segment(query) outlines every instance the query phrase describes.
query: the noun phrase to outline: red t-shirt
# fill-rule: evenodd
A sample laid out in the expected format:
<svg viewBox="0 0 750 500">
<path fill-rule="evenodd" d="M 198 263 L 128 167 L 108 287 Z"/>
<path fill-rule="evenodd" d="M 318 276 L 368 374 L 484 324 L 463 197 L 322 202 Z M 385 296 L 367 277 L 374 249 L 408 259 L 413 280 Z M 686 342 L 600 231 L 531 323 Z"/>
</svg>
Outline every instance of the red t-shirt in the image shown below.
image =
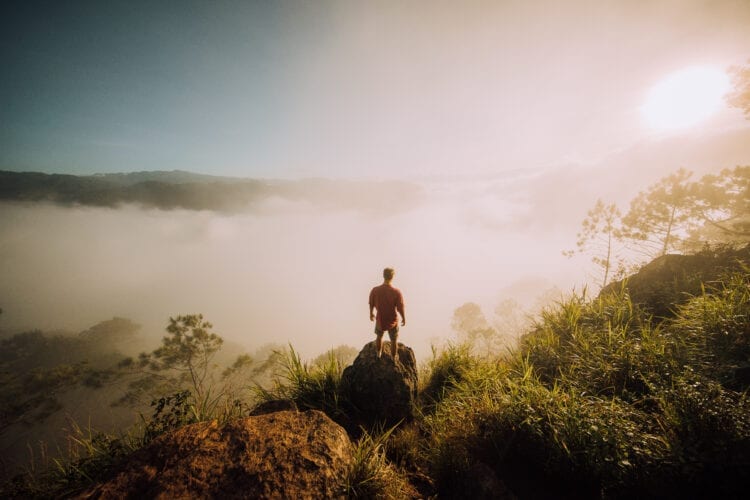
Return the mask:
<svg viewBox="0 0 750 500">
<path fill-rule="evenodd" d="M 400 291 L 389 284 L 384 284 L 375 287 L 370 291 L 369 302 L 370 308 L 375 307 L 377 310 L 376 320 L 381 330 L 385 331 L 396 327 L 398 324 L 397 310 L 404 318 L 404 305 L 402 295 Z"/>
</svg>

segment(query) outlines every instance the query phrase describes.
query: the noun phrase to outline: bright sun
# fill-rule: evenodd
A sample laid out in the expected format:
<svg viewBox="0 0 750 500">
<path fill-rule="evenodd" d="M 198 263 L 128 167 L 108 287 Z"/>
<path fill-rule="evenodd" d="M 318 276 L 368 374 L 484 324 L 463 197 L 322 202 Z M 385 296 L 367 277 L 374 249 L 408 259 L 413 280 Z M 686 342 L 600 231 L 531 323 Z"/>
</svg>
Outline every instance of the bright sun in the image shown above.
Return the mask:
<svg viewBox="0 0 750 500">
<path fill-rule="evenodd" d="M 668 76 L 659 82 L 650 90 L 645 103 L 641 108 L 641 112 L 648 126 L 656 131 L 667 131 L 689 127 L 703 121 L 719 110 L 723 104 L 723 97 L 730 88 L 729 78 L 723 71 L 710 67 L 700 66 L 685 69 Z"/>
</svg>

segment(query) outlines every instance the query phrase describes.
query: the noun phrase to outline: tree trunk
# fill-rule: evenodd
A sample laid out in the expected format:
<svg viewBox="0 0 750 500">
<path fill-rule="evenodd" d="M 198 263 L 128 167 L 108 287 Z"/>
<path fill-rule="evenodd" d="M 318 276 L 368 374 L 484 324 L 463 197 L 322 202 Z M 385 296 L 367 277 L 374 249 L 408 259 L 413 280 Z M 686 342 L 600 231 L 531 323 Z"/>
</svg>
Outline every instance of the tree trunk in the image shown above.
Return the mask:
<svg viewBox="0 0 750 500">
<path fill-rule="evenodd" d="M 676 210 L 676 206 L 673 204 L 672 210 L 668 224 L 661 256 L 666 255 L 669 247 L 669 244 Z"/>
</svg>

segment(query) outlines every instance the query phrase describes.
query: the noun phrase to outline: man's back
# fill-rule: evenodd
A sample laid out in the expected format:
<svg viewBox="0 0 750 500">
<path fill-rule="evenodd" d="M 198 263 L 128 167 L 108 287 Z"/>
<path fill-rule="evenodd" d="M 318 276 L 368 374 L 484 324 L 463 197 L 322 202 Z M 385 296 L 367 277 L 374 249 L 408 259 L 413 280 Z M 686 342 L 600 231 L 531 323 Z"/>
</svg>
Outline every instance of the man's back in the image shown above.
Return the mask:
<svg viewBox="0 0 750 500">
<path fill-rule="evenodd" d="M 402 294 L 399 290 L 388 283 L 383 284 L 375 287 L 371 290 L 369 300 L 370 306 L 377 308 L 377 318 L 378 326 L 383 330 L 388 330 L 398 325 L 397 311 L 404 317 L 403 309 L 404 307 Z"/>
</svg>

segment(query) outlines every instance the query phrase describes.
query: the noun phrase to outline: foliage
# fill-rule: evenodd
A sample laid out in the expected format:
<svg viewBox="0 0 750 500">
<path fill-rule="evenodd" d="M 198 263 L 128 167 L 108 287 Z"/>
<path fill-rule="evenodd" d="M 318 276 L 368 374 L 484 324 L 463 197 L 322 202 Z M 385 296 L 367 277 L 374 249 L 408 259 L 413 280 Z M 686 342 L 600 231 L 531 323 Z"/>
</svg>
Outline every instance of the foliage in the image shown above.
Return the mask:
<svg viewBox="0 0 750 500">
<path fill-rule="evenodd" d="M 472 302 L 468 302 L 457 308 L 454 312 L 451 326 L 458 335 L 460 341 L 469 345 L 472 349 L 477 350 L 486 355 L 490 355 L 499 351 L 503 344 L 503 339 L 497 330 L 490 325 L 478 304 Z"/>
<path fill-rule="evenodd" d="M 421 422 L 429 467 L 441 497 L 459 497 L 481 495 L 477 472 L 487 468 L 520 497 L 599 497 L 699 495 L 740 496 L 747 484 L 745 468 L 750 461 L 750 405 L 744 392 L 749 385 L 738 385 L 737 371 L 750 363 L 748 344 L 748 273 L 729 275 L 721 284 L 679 307 L 675 318 L 656 323 L 629 299 L 626 288 L 591 299 L 576 294 L 545 310 L 509 361 L 453 357 L 452 370 L 462 374 Z"/>
<path fill-rule="evenodd" d="M 569 250 L 562 253 L 567 256 L 572 256 L 576 253 L 589 253 L 594 264 L 601 269 L 602 275 L 600 283 L 602 288 L 608 284 L 611 275 L 624 273 L 624 263 L 616 247 L 622 241 L 623 235 L 622 231 L 621 214 L 616 205 L 612 203 L 607 205 L 599 198 L 594 207 L 588 211 L 586 218 L 582 221 L 582 229 L 577 235 L 576 250 Z"/>
<path fill-rule="evenodd" d="M 613 283 L 601 291 L 601 294 L 616 292 L 625 285 L 632 300 L 646 313 L 653 315 L 656 320 L 675 317 L 679 306 L 686 303 L 693 297 L 700 295 L 706 290 L 711 293 L 714 286 L 733 274 L 744 272 L 750 262 L 750 246 L 735 249 L 732 245 L 705 249 L 693 255 L 670 255 L 664 256 L 644 266 L 635 274 L 629 277 L 626 282 Z"/>
<path fill-rule="evenodd" d="M 673 322 L 673 327 L 684 343 L 690 355 L 690 365 L 706 376 L 726 386 L 745 391 L 750 385 L 750 380 L 739 379 L 737 375 L 750 369 L 750 280 L 748 274 L 735 274 L 716 286 L 704 289 L 704 293 L 679 308 L 677 316 Z"/>
<path fill-rule="evenodd" d="M 730 68 L 730 73 L 734 90 L 726 97 L 729 104 L 743 110 L 746 116 L 750 119 L 750 60 L 745 66 L 734 66 Z"/>
<path fill-rule="evenodd" d="M 299 409 L 318 409 L 323 411 L 335 420 L 339 421 L 346 416 L 344 410 L 345 401 L 342 400 L 341 379 L 344 367 L 337 357 L 334 351 L 329 351 L 327 357 L 311 365 L 303 361 L 291 345 L 286 351 L 277 351 L 276 362 L 278 366 L 278 371 L 272 388 L 266 389 L 256 385 L 256 398 L 260 401 L 267 401 L 285 399 L 294 401 Z"/>
<path fill-rule="evenodd" d="M 67 438 L 67 445 L 58 458 L 54 458 L 43 443 L 40 444 L 38 457 L 33 455 L 28 469 L 0 486 L 0 495 L 4 498 L 65 498 L 73 496 L 103 479 L 119 464 L 136 450 L 143 446 L 144 442 L 139 432 L 135 431 L 117 436 L 95 431 L 90 426 L 82 428 L 73 421 Z"/>
<path fill-rule="evenodd" d="M 645 191 L 638 194 L 631 202 L 629 210 L 622 219 L 624 237 L 638 241 L 643 247 L 648 248 L 649 255 L 654 256 L 664 255 L 677 247 L 681 237 L 691 229 L 694 222 L 691 211 L 688 180 L 693 173 L 682 168 L 674 173 L 660 180 Z"/>
<path fill-rule="evenodd" d="M 344 483 L 344 495 L 361 498 L 400 498 L 413 493 L 413 484 L 423 484 L 421 494 L 452 498 L 488 496 L 487 485 L 504 485 L 520 498 L 576 497 L 593 498 L 706 496 L 739 497 L 745 494 L 750 457 L 750 402 L 747 397 L 750 356 L 750 274 L 745 266 L 722 267 L 724 261 L 737 259 L 732 251 L 718 259 L 701 260 L 715 280 L 674 306 L 674 316 L 657 318 L 632 299 L 627 281 L 592 299 L 584 292 L 565 297 L 543 309 L 515 350 L 505 357 L 477 356 L 467 342 L 436 351 L 423 369 L 420 405 L 415 421 L 383 431 L 359 431 L 354 462 Z M 207 418 L 229 419 L 244 414 L 246 407 L 230 394 L 214 388 L 210 371 L 201 379 L 201 367 L 196 365 L 196 380 L 206 380 L 201 400 L 195 390 L 176 391 L 153 401 L 154 413 L 137 439 L 82 437 L 74 461 L 61 462 L 51 482 L 9 487 L 43 497 L 69 494 L 98 477 L 129 451 L 166 431 Z M 291 346 L 268 357 L 277 370 L 272 389 L 256 388 L 260 400 L 292 399 L 300 409 L 319 408 L 344 425 L 350 408 L 341 387 L 343 349 L 333 350 L 307 364 Z M 455 319 L 454 326 L 470 332 L 487 324 L 478 307 L 470 303 Z M 147 364 L 211 358 L 183 346 L 188 340 L 170 343 L 174 353 L 189 353 L 182 357 L 147 356 Z M 257 365 L 245 355 L 222 373 L 234 377 Z M 39 336 L 31 335 L 13 340 L 21 350 L 40 341 Z M 670 302 L 677 291 L 654 284 L 653 290 L 667 294 Z M 200 319 L 193 322 L 210 340 L 207 324 Z M 176 322 L 181 336 L 191 334 L 185 322 Z M 55 376 L 64 380 L 73 372 L 62 370 Z M 38 382 L 46 387 L 51 382 L 40 373 Z"/>
<path fill-rule="evenodd" d="M 691 247 L 697 250 L 707 244 L 740 243 L 750 242 L 750 166 L 738 166 L 732 169 L 724 169 L 717 174 L 707 174 L 700 181 L 690 185 L 690 205 L 693 216 L 696 220 L 702 223 L 693 229 L 686 242 Z"/>
<path fill-rule="evenodd" d="M 516 299 L 504 299 L 497 304 L 494 310 L 494 318 L 493 323 L 499 334 L 504 336 L 510 340 L 514 340 L 523 333 L 525 332 L 529 324 L 530 316 Z"/>
<path fill-rule="evenodd" d="M 717 173 L 709 173 L 695 181 L 689 181 L 693 173 L 682 168 L 658 181 L 637 195 L 631 202 L 628 212 L 621 218 L 617 206 L 598 200 L 588 213 L 577 236 L 577 249 L 562 252 L 569 257 L 576 253 L 590 253 L 594 264 L 600 269 L 602 287 L 606 286 L 614 272 L 620 275 L 635 268 L 640 257 L 654 258 L 672 252 L 696 252 L 723 246 L 741 246 L 750 242 L 750 166 L 738 166 L 732 169 L 724 169 Z"/>
<path fill-rule="evenodd" d="M 445 395 L 453 389 L 456 385 L 464 380 L 468 372 L 472 369 L 476 362 L 475 358 L 471 354 L 470 347 L 466 343 L 455 345 L 451 344 L 439 352 L 433 346 L 432 357 L 427 366 L 426 373 L 421 377 L 422 385 L 419 392 L 423 408 L 428 411 L 444 399 Z"/>
<path fill-rule="evenodd" d="M 322 366 L 328 363 L 331 356 L 335 357 L 339 365 L 343 367 L 349 365 L 355 359 L 359 352 L 358 349 L 348 345 L 340 345 L 318 356 L 312 360 L 312 365 L 317 366 Z"/>
<path fill-rule="evenodd" d="M 152 401 L 151 405 L 154 409 L 152 417 L 145 426 L 144 439 L 148 441 L 165 432 L 177 429 L 183 426 L 196 422 L 190 412 L 190 403 L 191 391 L 182 391 L 171 395 L 162 397 L 157 400 Z"/>
<path fill-rule="evenodd" d="M 150 356 L 153 360 L 150 364 L 160 371 L 172 369 L 185 373 L 188 377 L 193 390 L 198 398 L 202 397 L 206 390 L 205 385 L 210 366 L 210 361 L 223 343 L 223 338 L 208 330 L 212 327 L 211 323 L 204 321 L 202 314 L 179 316 L 175 318 L 170 317 L 167 331 L 170 335 L 163 338 L 161 347 L 155 350 Z"/>
<path fill-rule="evenodd" d="M 218 402 L 229 390 L 231 384 L 225 384 L 214 396 L 217 379 L 226 382 L 246 373 L 254 362 L 247 354 L 240 354 L 232 365 L 221 371 L 219 366 L 212 360 L 223 344 L 223 338 L 210 330 L 213 326 L 200 314 L 170 317 L 166 330 L 170 334 L 162 338 L 161 346 L 149 353 L 141 353 L 136 359 L 128 358 L 121 360 L 117 367 L 117 378 L 128 380 L 128 389 L 117 403 L 132 405 L 144 399 L 151 400 L 188 390 L 193 395 L 197 413 L 211 413 L 210 407 Z"/>
<path fill-rule="evenodd" d="M 127 318 L 115 317 L 114 318 L 100 322 L 79 334 L 80 337 L 92 342 L 107 344 L 111 346 L 131 342 L 136 338 L 137 334 L 141 327 Z"/>
<path fill-rule="evenodd" d="M 17 334 L 0 341 L 0 430 L 19 422 L 30 424 L 43 421 L 63 407 L 60 397 L 62 393 L 81 384 L 91 388 L 100 388 L 110 376 L 106 367 L 122 357 L 112 345 L 83 335 L 49 335 L 37 330 Z"/>
<path fill-rule="evenodd" d="M 345 479 L 344 486 L 344 493 L 347 498 L 357 498 L 400 499 L 405 497 L 408 490 L 413 489 L 408 483 L 387 460 L 385 450 L 386 443 L 393 432 L 394 427 L 374 435 L 364 432 L 357 442 L 354 451 L 354 459 Z"/>
</svg>

